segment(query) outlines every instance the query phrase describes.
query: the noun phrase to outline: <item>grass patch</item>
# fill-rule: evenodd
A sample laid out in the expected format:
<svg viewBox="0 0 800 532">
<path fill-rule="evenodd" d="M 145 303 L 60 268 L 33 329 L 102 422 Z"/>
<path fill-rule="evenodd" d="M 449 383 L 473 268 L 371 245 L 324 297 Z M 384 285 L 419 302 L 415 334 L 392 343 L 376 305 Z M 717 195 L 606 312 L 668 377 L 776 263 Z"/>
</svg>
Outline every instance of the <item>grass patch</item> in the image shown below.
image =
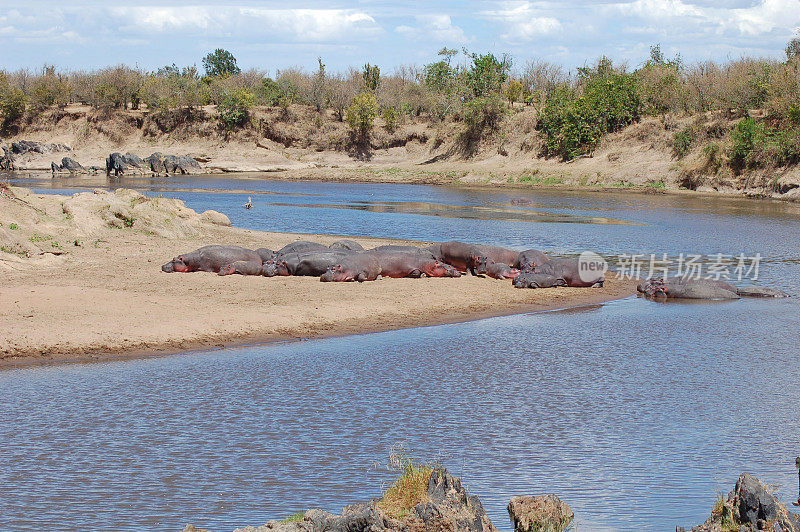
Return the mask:
<svg viewBox="0 0 800 532">
<path fill-rule="evenodd" d="M 713 520 L 718 522 L 722 532 L 735 532 L 739 530 L 739 527 L 733 515 L 733 511 L 726 503 L 725 497 L 722 494 L 718 494 L 712 513 Z"/>
<path fill-rule="evenodd" d="M 19 228 L 18 224 L 14 223 L 11 223 L 9 227 L 12 230 L 18 230 Z"/>
<path fill-rule="evenodd" d="M 288 516 L 280 521 L 281 524 L 285 524 L 297 522 L 301 522 L 304 518 L 304 512 L 298 511 Z"/>
<path fill-rule="evenodd" d="M 649 181 L 644 185 L 649 188 L 660 189 L 664 189 L 666 185 L 665 184 L 663 180 L 660 180 L 656 181 Z"/>
<path fill-rule="evenodd" d="M 401 476 L 386 491 L 377 505 L 387 516 L 396 519 L 401 519 L 409 515 L 414 507 L 427 499 L 428 485 L 433 468 L 426 464 L 415 464 L 412 460 L 408 459 L 404 462 Z"/>
<path fill-rule="evenodd" d="M 34 233 L 33 235 L 29 237 L 29 241 L 33 243 L 43 242 L 47 241 L 52 240 L 53 237 L 48 235 L 41 235 L 37 233 Z"/>
<path fill-rule="evenodd" d="M 550 175 L 550 176 L 541 175 L 538 169 L 531 174 L 525 174 L 519 177 L 519 182 L 539 186 L 551 186 L 563 184 L 564 180 L 562 177 Z"/>
</svg>

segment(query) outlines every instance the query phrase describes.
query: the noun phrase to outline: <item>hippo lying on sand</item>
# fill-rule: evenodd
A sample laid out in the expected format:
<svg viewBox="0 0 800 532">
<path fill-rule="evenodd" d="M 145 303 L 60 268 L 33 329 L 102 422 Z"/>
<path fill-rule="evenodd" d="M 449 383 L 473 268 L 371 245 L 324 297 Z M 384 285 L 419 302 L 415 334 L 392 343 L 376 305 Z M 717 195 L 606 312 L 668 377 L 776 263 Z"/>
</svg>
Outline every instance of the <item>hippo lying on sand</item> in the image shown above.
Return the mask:
<svg viewBox="0 0 800 532">
<path fill-rule="evenodd" d="M 342 250 L 353 251 L 357 252 L 364 251 L 364 248 L 359 243 L 352 240 L 347 239 L 343 239 L 334 242 L 327 247 L 333 250 Z"/>
<path fill-rule="evenodd" d="M 521 272 L 517 269 L 512 267 L 505 263 L 490 261 L 486 266 L 486 274 L 490 277 L 497 279 L 515 279 Z"/>
<path fill-rule="evenodd" d="M 276 251 L 274 256 L 278 257 L 286 254 L 310 251 L 327 251 L 331 250 L 325 245 L 313 242 L 303 241 L 297 241 L 291 243 Z"/>
<path fill-rule="evenodd" d="M 261 268 L 262 260 L 260 255 L 254 251 L 242 247 L 234 246 L 211 245 L 203 247 L 189 253 L 180 255 L 162 266 L 162 271 L 169 273 L 176 272 L 188 272 L 201 271 L 219 273 L 223 267 L 237 263 L 248 263 L 240 264 L 241 268 L 251 269 Z"/>
<path fill-rule="evenodd" d="M 331 266 L 338 264 L 346 257 L 352 254 L 352 252 L 340 250 L 332 250 L 327 247 L 320 251 L 315 250 L 298 253 L 291 253 L 280 255 L 275 259 L 264 263 L 261 274 L 268 277 L 277 276 L 320 276 Z"/>
<path fill-rule="evenodd" d="M 510 264 L 514 267 L 520 270 L 530 270 L 550 260 L 550 257 L 541 251 L 534 249 L 530 249 L 519 253 L 514 263 Z"/>
<path fill-rule="evenodd" d="M 486 274 L 486 266 L 489 260 L 487 256 L 479 250 L 476 246 L 456 241 L 450 241 L 439 244 L 436 244 L 427 248 L 440 261 L 451 265 L 460 271 L 465 272 L 469 272 L 475 275 L 479 275 Z"/>
<path fill-rule="evenodd" d="M 520 253 L 521 252 L 497 246 L 481 245 L 475 245 L 479 252 L 485 255 L 488 259 L 497 263 L 505 264 L 514 267 Z"/>
<path fill-rule="evenodd" d="M 665 279 L 656 279 L 644 281 L 638 285 L 637 290 L 648 298 L 693 299 L 723 300 L 730 299 L 738 299 L 742 297 L 768 297 L 775 298 L 790 297 L 785 293 L 779 290 L 760 287 L 754 287 L 738 288 L 730 283 L 722 280 L 707 279 L 703 278 L 699 279 L 682 277 L 672 277 Z"/>
<path fill-rule="evenodd" d="M 534 267 L 531 271 L 532 273 L 549 275 L 564 281 L 567 287 L 602 287 L 604 283 L 604 272 L 585 272 L 583 279 L 579 273 L 579 258 L 554 258 Z"/>
<path fill-rule="evenodd" d="M 567 286 L 566 281 L 562 278 L 554 277 L 556 276 L 527 271 L 519 274 L 513 281 L 513 286 L 519 288 L 541 288 L 560 287 Z"/>
<path fill-rule="evenodd" d="M 460 277 L 461 275 L 453 266 L 443 263 L 435 258 L 428 250 L 409 246 L 382 246 L 363 252 L 376 258 L 381 268 L 381 275 L 385 277 L 398 278 L 410 277 L 417 278 L 424 276 L 431 277 Z"/>
<path fill-rule="evenodd" d="M 320 280 L 323 282 L 371 281 L 377 279 L 381 274 L 381 267 L 376 257 L 367 253 L 355 253 L 344 257 L 340 263 L 330 267 L 321 275 Z"/>
</svg>

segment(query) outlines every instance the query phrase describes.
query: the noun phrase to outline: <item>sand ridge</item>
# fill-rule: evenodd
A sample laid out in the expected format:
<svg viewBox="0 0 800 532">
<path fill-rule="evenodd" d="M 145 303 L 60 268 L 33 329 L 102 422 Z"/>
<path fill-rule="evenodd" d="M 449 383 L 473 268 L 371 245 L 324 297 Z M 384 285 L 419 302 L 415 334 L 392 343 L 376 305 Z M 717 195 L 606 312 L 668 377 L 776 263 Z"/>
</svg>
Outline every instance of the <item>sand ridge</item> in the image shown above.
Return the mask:
<svg viewBox="0 0 800 532">
<path fill-rule="evenodd" d="M 467 276 L 453 279 L 385 279 L 363 283 L 321 283 L 317 278 L 221 276 L 207 273 L 164 274 L 159 267 L 177 254 L 215 243 L 277 249 L 295 240 L 313 240 L 328 244 L 339 237 L 260 232 L 219 225 L 225 221 L 208 214 L 199 215 L 176 200 L 152 205 L 132 191 L 84 193 L 77 200 L 55 195 L 36 195 L 22 189 L 12 190 L 39 213 L 0 195 L 0 235 L 5 243 L 12 232 L 52 237 L 35 243 L 44 254 L 28 256 L 0 252 L 0 274 L 4 277 L 0 294 L 0 365 L 104 359 L 166 353 L 279 340 L 362 333 L 460 321 L 484 317 L 599 303 L 635 294 L 634 282 L 611 279 L 600 289 L 519 290 L 512 287 L 511 282 Z M 113 210 L 135 203 L 133 227 L 113 227 L 117 216 L 107 214 L 93 225 L 92 209 Z M 150 211 L 173 211 L 172 221 L 155 228 L 158 217 Z M 397 241 L 358 238 L 366 248 Z M 71 202 L 72 215 L 65 215 L 63 204 Z M 19 229 L 8 231 L 13 222 Z"/>
</svg>

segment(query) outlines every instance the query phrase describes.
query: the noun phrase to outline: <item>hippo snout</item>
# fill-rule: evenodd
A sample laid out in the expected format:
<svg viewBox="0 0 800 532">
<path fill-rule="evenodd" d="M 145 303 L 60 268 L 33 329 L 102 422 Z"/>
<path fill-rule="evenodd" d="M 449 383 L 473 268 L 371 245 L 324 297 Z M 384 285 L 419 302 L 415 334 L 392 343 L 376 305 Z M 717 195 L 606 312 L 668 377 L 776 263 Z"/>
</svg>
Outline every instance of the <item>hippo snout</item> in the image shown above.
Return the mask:
<svg viewBox="0 0 800 532">
<path fill-rule="evenodd" d="M 332 270 L 328 269 L 323 273 L 320 277 L 321 282 L 333 282 L 334 280 L 334 274 Z"/>
<path fill-rule="evenodd" d="M 172 273 L 175 271 L 173 261 L 171 261 L 167 263 L 163 265 L 162 264 L 161 270 L 164 272 L 168 273 Z"/>
</svg>

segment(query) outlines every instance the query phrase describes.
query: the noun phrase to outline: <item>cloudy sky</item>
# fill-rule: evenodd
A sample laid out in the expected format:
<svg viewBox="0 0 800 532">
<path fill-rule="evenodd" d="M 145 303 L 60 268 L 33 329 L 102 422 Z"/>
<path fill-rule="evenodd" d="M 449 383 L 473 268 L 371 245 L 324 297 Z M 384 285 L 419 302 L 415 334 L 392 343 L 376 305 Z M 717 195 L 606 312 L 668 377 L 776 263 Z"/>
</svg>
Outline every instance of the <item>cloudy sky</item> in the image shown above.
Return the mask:
<svg viewBox="0 0 800 532">
<path fill-rule="evenodd" d="M 115 0 L 0 0 L 0 69 L 36 68 L 47 62 L 72 70 L 126 63 L 148 69 L 172 63 L 183 65 L 198 64 L 205 53 L 220 46 L 233 52 L 243 69 L 253 67 L 269 71 L 292 66 L 312 69 L 320 55 L 331 70 L 373 62 L 390 72 L 395 65 L 431 62 L 441 47 L 511 53 L 519 66 L 528 59 L 544 58 L 572 68 L 605 54 L 635 66 L 643 61 L 651 44 L 660 43 L 669 56 L 678 53 L 688 60 L 735 58 L 744 55 L 780 57 L 786 42 L 800 31 L 800 0 L 739 0 L 525 1 L 408 1 L 298 2 L 197 0 L 185 1 L 119 2 Z"/>
</svg>

